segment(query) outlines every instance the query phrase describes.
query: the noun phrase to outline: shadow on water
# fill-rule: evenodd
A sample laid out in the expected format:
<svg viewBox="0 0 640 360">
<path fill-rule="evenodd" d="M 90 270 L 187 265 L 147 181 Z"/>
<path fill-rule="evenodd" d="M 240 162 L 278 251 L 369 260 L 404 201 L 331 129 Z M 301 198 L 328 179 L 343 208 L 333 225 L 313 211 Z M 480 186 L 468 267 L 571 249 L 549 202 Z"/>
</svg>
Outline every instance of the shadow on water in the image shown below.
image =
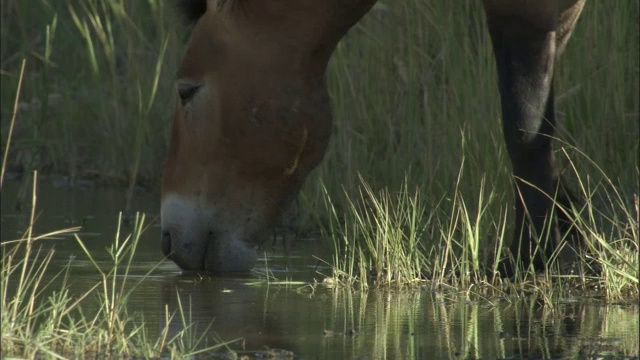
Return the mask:
<svg viewBox="0 0 640 360">
<path fill-rule="evenodd" d="M 157 195 L 139 194 L 134 202 L 147 216 L 149 226 L 138 246 L 135 265 L 130 270 L 128 284 L 135 287 L 127 303 L 130 313 L 141 315 L 151 336 L 157 336 L 165 324 L 165 309 L 175 314 L 181 303 L 187 321 L 195 323 L 194 334 L 203 336 L 203 343 L 237 339 L 230 348 L 247 358 L 358 359 L 482 359 L 638 358 L 639 334 L 638 305 L 607 305 L 591 301 L 568 301 L 544 307 L 527 300 L 508 302 L 498 300 L 470 301 L 460 292 L 436 293 L 423 289 L 408 291 L 376 291 L 362 292 L 326 288 L 314 284 L 315 279 L 321 280 L 313 255 L 322 251 L 321 241 L 294 241 L 287 253 L 277 246 L 267 247 L 254 272 L 226 277 L 183 275 L 171 262 L 163 261 L 158 242 L 158 205 Z M 81 237 L 100 265 L 108 268 L 110 264 L 105 248 L 113 242 L 119 209 L 124 207 L 124 192 L 120 189 L 97 189 L 93 187 L 61 187 L 43 183 L 39 190 L 37 233 L 73 226 L 82 226 Z M 70 292 L 80 294 L 99 281 L 99 275 L 72 238 L 44 241 L 45 247 L 54 247 L 56 252 L 52 266 L 58 270 L 71 264 Z M 11 201 L 19 185 L 7 182 L 2 198 L 2 241 L 19 238 L 28 224 L 27 214 L 16 212 Z M 169 326 L 175 334 L 184 328 L 180 316 L 175 316 Z M 223 353 L 200 354 L 204 358 L 225 357 Z M 90 302 L 82 309 L 89 313 L 95 310 Z"/>
</svg>

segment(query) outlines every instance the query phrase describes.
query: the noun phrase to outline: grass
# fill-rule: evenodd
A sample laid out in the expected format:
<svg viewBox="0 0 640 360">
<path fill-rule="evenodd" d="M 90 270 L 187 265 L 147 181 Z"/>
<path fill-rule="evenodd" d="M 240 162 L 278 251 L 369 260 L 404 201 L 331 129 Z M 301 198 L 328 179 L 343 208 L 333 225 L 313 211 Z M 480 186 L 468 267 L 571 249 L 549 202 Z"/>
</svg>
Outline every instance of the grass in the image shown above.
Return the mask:
<svg viewBox="0 0 640 360">
<path fill-rule="evenodd" d="M 339 214 L 349 210 L 349 199 L 359 199 L 360 176 L 376 192 L 397 192 L 406 185 L 411 189 L 420 188 L 420 196 L 431 206 L 441 199 L 456 199 L 473 212 L 481 207 L 480 189 L 495 197 L 484 213 L 494 217 L 505 216 L 504 204 L 513 204 L 511 173 L 503 141 L 495 68 L 490 42 L 479 2 L 429 2 L 407 1 L 376 8 L 347 35 L 334 54 L 328 73 L 336 123 L 331 144 L 323 162 L 310 179 L 304 193 L 312 210 L 319 208 L 326 189 Z M 563 141 L 558 147 L 559 166 L 571 188 L 579 188 L 577 175 L 596 183 L 608 178 L 627 201 L 638 193 L 639 116 L 640 112 L 638 25 L 629 15 L 639 13 L 636 2 L 619 2 L 610 7 L 592 0 L 587 5 L 564 55 L 559 61 L 555 78 L 559 126 L 557 136 Z M 506 234 L 512 231 L 512 220 L 507 220 Z M 581 149 L 589 158 L 578 155 L 574 149 Z M 321 221 L 327 221 L 331 213 L 324 213 Z M 493 247 L 495 241 L 491 240 L 483 247 Z M 592 161 L 599 165 L 602 171 L 593 168 Z M 570 157 L 562 156 L 563 147 Z"/>
<path fill-rule="evenodd" d="M 441 301 L 453 292 L 468 300 L 489 299 L 482 304 L 504 304 L 494 297 L 507 301 L 506 315 L 498 305 L 491 308 L 496 332 L 509 317 L 534 318 L 530 299 L 543 301 L 548 318 L 564 318 L 558 302 L 592 296 L 611 301 L 638 301 L 639 189 L 640 45 L 637 1 L 589 1 L 555 75 L 559 122 L 557 152 L 563 175 L 584 202 L 566 210 L 586 244 L 572 273 L 559 273 L 557 261 L 551 258 L 542 276 L 524 268 L 512 282 L 494 278 L 493 259 L 500 258 L 513 223 L 510 169 L 502 139 L 494 60 L 479 1 L 459 2 L 407 0 L 381 2 L 338 45 L 327 74 L 336 122 L 328 154 L 303 189 L 304 209 L 296 220 L 300 229 L 321 230 L 334 247 L 328 283 L 347 289 L 430 287 Z M 1 184 L 6 171 L 61 173 L 126 186 L 129 194 L 137 183 L 157 190 L 169 135 L 175 98 L 173 80 L 187 34 L 167 2 L 112 0 L 8 0 L 0 2 L 0 128 L 4 140 Z M 39 242 L 76 230 L 70 229 L 39 235 L 33 232 L 34 211 L 30 227 L 21 241 L 2 245 L 1 309 L 2 357 L 44 358 L 101 357 L 122 353 L 141 358 L 188 358 L 226 343 L 222 341 L 207 349 L 194 329 L 187 304 L 164 309 L 165 321 L 156 337 L 139 316 L 128 309 L 128 266 L 145 219 L 138 217 L 132 234 L 123 237 L 117 229 L 110 270 L 95 266 L 101 278 L 81 295 L 68 290 L 69 269 L 60 273 L 61 288 L 43 281 L 54 253 L 38 250 Z M 440 301 L 415 302 L 430 293 L 405 291 L 392 304 L 382 291 L 375 291 L 376 302 L 333 309 L 347 320 L 333 328 L 342 332 L 373 326 L 379 330 L 373 343 L 363 341 L 355 353 L 390 354 L 394 357 L 416 357 L 433 339 L 424 344 L 412 336 L 408 347 L 398 341 L 406 323 L 413 332 L 421 320 L 465 326 L 447 328 L 437 334 L 439 343 L 447 344 L 448 356 L 458 351 L 473 358 L 488 353 L 510 356 L 501 339 L 490 345 L 500 351 L 479 350 L 478 335 L 486 330 L 485 308 L 447 307 Z M 574 318 L 607 338 L 632 319 L 609 310 L 605 315 L 587 309 Z M 335 291 L 336 303 L 357 303 L 353 296 L 367 296 L 364 291 Z M 275 280 L 265 264 L 263 286 L 294 286 L 299 283 Z M 637 349 L 637 335 L 625 338 L 626 348 Z M 182 330 L 170 336 L 169 323 L 177 319 Z M 547 348 L 548 336 L 528 338 Z M 560 321 L 551 321 L 554 333 L 561 333 Z M 569 344 L 576 357 L 581 350 L 575 342 Z"/>
<path fill-rule="evenodd" d="M 483 180 L 505 193 L 510 192 L 509 169 L 502 138 L 494 61 L 480 2 L 381 2 L 339 43 L 330 65 L 328 75 L 336 125 L 329 152 L 303 192 L 313 205 L 323 203 L 322 183 L 333 196 L 342 193 L 344 184 L 349 194 L 357 196 L 358 173 L 375 189 L 399 189 L 406 179 L 411 187 L 419 186 L 428 194 L 453 194 L 456 188 L 470 199 Z M 160 1 L 131 2 L 120 0 L 60 1 L 40 0 L 33 4 L 12 0 L 3 1 L 0 66 L 2 70 L 1 104 L 13 104 L 22 58 L 28 60 L 8 168 L 17 170 L 64 173 L 74 176 L 98 176 L 105 181 L 126 185 L 136 182 L 157 188 L 169 134 L 175 98 L 173 79 L 188 32 L 180 23 L 172 7 Z M 638 23 L 630 14 L 638 14 L 638 2 L 624 1 L 611 5 L 590 1 L 587 6 L 555 74 L 560 138 L 589 154 L 609 178 L 626 187 L 637 185 L 638 120 L 640 92 L 638 82 Z M 2 129 L 5 134 L 11 120 L 10 106 L 2 106 Z M 455 184 L 463 157 L 467 164 L 462 184 Z"/>
<path fill-rule="evenodd" d="M 118 0 L 60 1 L 41 0 L 28 4 L 21 1 L 10 0 L 2 3 L 1 44 L 2 89 L 0 96 L 3 105 L 13 98 L 18 78 L 19 60 L 25 58 L 27 62 L 13 141 L 13 148 L 8 160 L 10 169 L 29 172 L 36 168 L 42 173 L 52 172 L 68 174 L 72 177 L 98 177 L 107 182 L 131 187 L 131 183 L 150 184 L 150 179 L 158 179 L 168 139 L 168 127 L 173 107 L 173 76 L 181 51 L 175 32 L 180 26 L 169 5 L 162 1 L 131 2 Z M 10 114 L 2 106 L 2 125 L 7 126 Z"/>
<path fill-rule="evenodd" d="M 430 205 L 421 196 L 421 189 L 409 190 L 406 183 L 397 194 L 384 190 L 376 194 L 364 180 L 360 179 L 360 196 L 356 198 L 345 195 L 348 207 L 344 213 L 339 213 L 330 195 L 325 194 L 325 205 L 331 216 L 323 232 L 324 237 L 332 239 L 334 246 L 334 257 L 329 261 L 332 271 L 328 284 L 354 287 L 363 291 L 370 287 L 391 286 L 399 287 L 428 286 L 433 289 L 454 288 L 461 290 L 474 288 L 478 292 L 520 297 L 531 295 L 539 296 L 548 303 L 578 293 L 614 301 L 622 299 L 638 299 L 640 289 L 638 276 L 640 268 L 638 256 L 640 246 L 638 198 L 628 199 L 620 193 L 609 178 L 597 183 L 578 177 L 582 205 L 574 204 L 571 209 L 557 205 L 570 219 L 574 219 L 573 228 L 584 240 L 584 244 L 574 244 L 569 240 L 564 246 L 572 249 L 560 249 L 548 260 L 542 276 L 534 268 L 518 269 L 512 282 L 499 279 L 494 259 L 504 258 L 503 246 L 508 226 L 508 207 L 502 205 L 502 211 L 493 213 L 486 210 L 496 206 L 497 197 L 483 182 L 477 196 L 477 208 L 471 208 L 457 190 L 452 199 L 442 199 Z M 559 261 L 559 251 L 570 251 L 576 255 L 570 269 Z M 491 246 L 483 246 L 482 239 L 499 239 Z M 606 198 L 598 198 L 602 194 L 607 194 Z"/>
<path fill-rule="evenodd" d="M 6 141 L 0 173 L 0 189 L 2 188 L 7 162 L 7 157 L 9 152 L 10 146 L 13 130 L 15 123 L 20 96 L 21 89 L 24 72 L 25 64 L 25 60 L 23 59 L 21 67 L 20 72 L 16 93 L 12 115 L 11 120 L 9 127 Z"/>
<path fill-rule="evenodd" d="M 384 192 L 378 195 L 363 181 L 360 196 L 355 202 L 348 197 L 349 207 L 344 219 L 340 217 L 328 194 L 325 205 L 332 216 L 324 232 L 323 237 L 332 239 L 334 245 L 333 258 L 330 264 L 333 270 L 333 282 L 341 284 L 350 284 L 359 283 L 361 288 L 367 288 L 370 281 L 376 285 L 407 285 L 420 282 L 422 271 L 426 262 L 424 245 L 420 240 L 424 237 L 427 225 L 432 218 L 424 218 L 426 208 L 418 193 L 411 194 L 405 185 L 397 196 Z"/>
<path fill-rule="evenodd" d="M 23 239 L 2 243 L 2 276 L 0 282 L 0 292 L 2 296 L 1 349 L 2 358 L 122 358 L 155 358 L 188 359 L 197 354 L 221 348 L 229 344 L 221 341 L 213 345 L 206 345 L 195 330 L 188 308 L 179 302 L 176 310 L 165 307 L 165 322 L 156 339 L 148 335 L 151 329 L 141 320 L 140 315 L 129 311 L 126 303 L 136 287 L 127 284 L 132 281 L 127 277 L 140 236 L 144 228 L 144 215 L 136 216 L 133 232 L 126 236 L 121 236 L 120 219 L 113 244 L 107 249 L 112 261 L 111 268 L 105 269 L 96 262 L 79 237 L 74 236 L 99 274 L 99 281 L 80 294 L 71 294 L 69 287 L 70 270 L 68 266 L 54 277 L 44 275 L 51 271 L 50 263 L 54 255 L 54 250 L 45 251 L 35 247 L 42 241 L 77 232 L 79 228 L 71 228 L 40 235 L 33 234 L 36 203 L 37 172 L 34 176 L 31 222 Z M 170 332 L 169 327 L 175 317 L 181 324 L 181 330 Z M 52 284 L 58 278 L 62 279 L 61 285 L 55 288 Z M 148 274 L 136 280 L 136 285 L 144 281 Z"/>
<path fill-rule="evenodd" d="M 322 198 L 326 211 L 317 214 L 327 237 L 333 239 L 337 256 L 328 262 L 335 266 L 334 279 L 363 286 L 432 278 L 439 287 L 445 284 L 465 287 L 482 282 L 498 287 L 487 274 L 495 271 L 488 266 L 500 257 L 513 229 L 512 180 L 502 136 L 494 60 L 479 2 L 406 2 L 377 6 L 339 45 L 330 64 L 329 79 L 336 123 L 333 139 L 326 157 L 305 188 L 308 207 L 317 212 Z M 638 24 L 630 14 L 638 14 L 638 2 L 618 2 L 612 7 L 592 0 L 588 3 L 556 71 L 556 102 L 559 122 L 556 155 L 562 175 L 572 189 L 585 199 L 580 208 L 563 210 L 576 220 L 575 227 L 587 240 L 588 252 L 579 256 L 587 263 L 604 270 L 601 276 L 594 276 L 588 268 L 575 270 L 573 277 L 549 277 L 542 283 L 528 270 L 517 275 L 518 288 L 551 298 L 556 289 L 598 289 L 599 296 L 614 299 L 620 296 L 638 297 L 638 168 L 640 100 Z M 424 251 L 407 265 L 391 257 L 417 247 L 416 243 Z M 402 266 L 414 276 L 387 277 L 398 266 Z M 409 220 L 403 212 L 415 212 L 419 225 Z M 547 266 L 550 271 L 559 266 L 552 258 Z M 421 240 L 410 240 L 417 232 L 422 231 Z"/>
<path fill-rule="evenodd" d="M 451 2 L 410 0 L 401 2 L 381 1 L 338 45 L 327 72 L 335 119 L 334 134 L 326 157 L 304 187 L 305 210 L 296 220 L 299 228 L 312 231 L 323 225 L 328 237 L 335 239 L 336 257 L 333 261 L 342 279 L 374 278 L 376 284 L 411 283 L 426 277 L 448 284 L 467 286 L 483 281 L 489 258 L 501 256 L 506 234 L 511 234 L 513 193 L 510 171 L 502 138 L 495 66 L 480 2 Z M 129 195 L 136 183 L 157 189 L 169 134 L 175 98 L 173 79 L 188 32 L 180 25 L 172 8 L 162 1 L 84 0 L 26 2 L 9 0 L 0 4 L 1 133 L 12 133 L 11 152 L 5 143 L 3 169 L 63 173 L 75 177 L 96 177 L 103 181 L 127 186 Z M 588 240 L 588 252 L 581 255 L 605 269 L 601 277 L 587 279 L 587 271 L 579 272 L 581 285 L 595 281 L 608 299 L 637 291 L 637 224 L 639 125 L 640 109 L 638 1 L 589 1 L 556 72 L 556 84 L 560 169 L 570 185 L 587 200 L 581 208 L 565 209 L 577 219 L 575 225 Z M 519 281 L 537 286 L 537 279 L 524 272 Z M 20 59 L 26 59 L 26 69 L 22 73 Z M 14 92 L 21 83 L 19 102 Z M 16 112 L 7 105 L 17 103 Z"/>
</svg>

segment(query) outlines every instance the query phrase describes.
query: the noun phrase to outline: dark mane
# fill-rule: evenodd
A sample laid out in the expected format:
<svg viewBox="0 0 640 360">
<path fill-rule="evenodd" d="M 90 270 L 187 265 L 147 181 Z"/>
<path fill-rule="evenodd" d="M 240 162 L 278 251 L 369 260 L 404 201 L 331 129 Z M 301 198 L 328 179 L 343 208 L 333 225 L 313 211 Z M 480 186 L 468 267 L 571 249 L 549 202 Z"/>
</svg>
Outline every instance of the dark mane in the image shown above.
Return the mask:
<svg viewBox="0 0 640 360">
<path fill-rule="evenodd" d="M 179 0 L 176 5 L 179 11 L 188 23 L 194 23 L 206 12 L 207 8 L 207 0 Z"/>
</svg>

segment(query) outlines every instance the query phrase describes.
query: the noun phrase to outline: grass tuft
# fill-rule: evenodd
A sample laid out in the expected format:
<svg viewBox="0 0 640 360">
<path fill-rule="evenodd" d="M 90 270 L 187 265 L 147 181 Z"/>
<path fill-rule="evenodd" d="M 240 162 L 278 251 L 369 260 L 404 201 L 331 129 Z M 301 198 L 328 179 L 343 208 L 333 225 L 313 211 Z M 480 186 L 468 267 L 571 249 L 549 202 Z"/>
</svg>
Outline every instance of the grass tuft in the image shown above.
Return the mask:
<svg viewBox="0 0 640 360">
<path fill-rule="evenodd" d="M 132 234 L 121 236 L 121 215 L 114 242 L 107 250 L 111 258 L 111 268 L 105 269 L 99 265 L 77 234 L 78 228 L 71 228 L 35 236 L 33 232 L 36 198 L 37 173 L 34 173 L 32 212 L 29 227 L 24 239 L 2 243 L 2 265 L 0 285 L 0 293 L 2 297 L 1 322 L 1 357 L 46 358 L 134 358 L 157 359 L 169 357 L 173 359 L 186 359 L 196 354 L 217 349 L 228 344 L 222 341 L 212 346 L 203 345 L 203 335 L 196 332 L 189 311 L 181 304 L 171 313 L 171 309 L 165 307 L 165 322 L 158 338 L 149 338 L 147 327 L 138 314 L 130 312 L 127 306 L 128 299 L 138 284 L 145 280 L 151 271 L 136 281 L 134 286 L 124 286 L 131 281 L 128 276 L 135 251 L 144 227 L 144 215 L 136 215 Z M 35 247 L 37 242 L 73 233 L 77 241 L 100 276 L 100 280 L 80 295 L 71 295 L 68 282 L 71 273 L 69 265 L 45 284 L 43 280 L 50 269 L 50 264 L 54 254 L 54 250 L 44 251 Z M 181 323 L 181 330 L 173 334 L 169 332 L 169 325 L 176 316 Z M 98 297 L 99 308 L 94 311 L 90 304 L 91 316 L 83 307 L 84 303 L 94 304 Z M 60 288 L 53 288 L 53 281 L 62 277 Z"/>
<path fill-rule="evenodd" d="M 422 272 L 425 267 L 424 249 L 421 240 L 430 218 L 424 218 L 426 207 L 417 192 L 409 193 L 406 183 L 396 195 L 385 191 L 376 194 L 364 180 L 360 179 L 362 185 L 358 199 L 347 199 L 349 206 L 344 218 L 340 219 L 334 205 L 328 195 L 325 199 L 327 210 L 333 215 L 324 231 L 325 236 L 332 238 L 334 246 L 334 255 L 332 263 L 334 281 L 350 284 L 359 283 L 361 288 L 367 288 L 370 282 L 376 286 L 397 284 L 403 286 L 421 283 L 423 277 Z"/>
<path fill-rule="evenodd" d="M 445 197 L 432 204 L 428 204 L 423 190 L 418 188 L 410 192 L 405 182 L 397 193 L 385 189 L 376 193 L 361 176 L 358 197 L 344 196 L 348 205 L 341 217 L 331 197 L 325 192 L 326 212 L 333 215 L 323 224 L 323 236 L 332 240 L 334 247 L 334 256 L 329 262 L 333 270 L 327 283 L 333 285 L 354 286 L 360 289 L 384 286 L 400 287 L 427 284 L 433 288 L 452 287 L 460 289 L 472 289 L 480 293 L 489 292 L 519 297 L 534 294 L 547 302 L 576 292 L 609 300 L 638 299 L 639 293 L 638 275 L 639 271 L 638 253 L 640 241 L 638 230 L 638 196 L 634 194 L 631 198 L 620 192 L 611 180 L 603 173 L 599 182 L 581 178 L 576 170 L 575 175 L 582 202 L 572 203 L 571 208 L 556 203 L 557 208 L 569 219 L 573 219 L 571 226 L 584 240 L 577 244 L 567 237 L 563 247 L 548 259 L 543 269 L 519 269 L 512 281 L 502 281 L 496 275 L 496 260 L 507 255 L 504 249 L 510 240 L 506 238 L 511 221 L 508 211 L 485 181 L 481 182 L 476 201 L 471 206 L 458 190 L 450 197 Z M 566 154 L 577 149 L 565 145 L 559 152 Z M 572 254 L 569 264 L 560 253 Z M 592 166 L 597 167 L 593 160 L 586 159 Z M 502 207 L 501 212 L 488 210 Z M 574 162 L 567 160 L 574 170 Z M 461 167 L 459 182 L 464 171 Z"/>
</svg>

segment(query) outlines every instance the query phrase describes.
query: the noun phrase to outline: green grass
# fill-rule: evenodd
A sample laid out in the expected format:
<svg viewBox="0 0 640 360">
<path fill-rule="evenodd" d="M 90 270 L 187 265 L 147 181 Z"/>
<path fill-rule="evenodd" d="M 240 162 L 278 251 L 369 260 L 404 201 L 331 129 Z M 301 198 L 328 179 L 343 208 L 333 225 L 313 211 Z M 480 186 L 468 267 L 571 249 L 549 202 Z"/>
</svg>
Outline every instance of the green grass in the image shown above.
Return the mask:
<svg viewBox="0 0 640 360">
<path fill-rule="evenodd" d="M 332 282 L 340 284 L 352 284 L 359 283 L 361 288 L 367 288 L 370 281 L 377 286 L 386 286 L 396 284 L 401 286 L 420 283 L 420 278 L 427 261 L 424 255 L 425 251 L 422 240 L 432 217 L 425 217 L 426 208 L 419 196 L 419 192 L 410 192 L 404 186 L 397 195 L 385 191 L 376 195 L 369 186 L 363 182 L 360 195 L 355 201 L 347 197 L 349 205 L 347 213 L 344 217 L 338 214 L 331 199 L 327 194 L 325 206 L 332 216 L 322 237 L 332 238 L 334 246 L 333 258 L 330 264 L 333 270 Z"/>
<path fill-rule="evenodd" d="M 3 358 L 45 358 L 49 359 L 76 358 L 158 358 L 187 359 L 199 353 L 215 350 L 228 344 L 222 341 L 214 345 L 205 345 L 194 328 L 189 309 L 179 302 L 177 309 L 165 308 L 165 321 L 157 339 L 148 335 L 151 330 L 141 319 L 141 314 L 131 312 L 126 303 L 137 285 L 146 280 L 146 276 L 130 281 L 127 277 L 140 236 L 144 228 L 144 215 L 136 216 L 132 233 L 125 236 L 121 235 L 120 218 L 113 243 L 107 250 L 112 261 L 111 268 L 105 269 L 97 263 L 76 234 L 76 239 L 99 275 L 100 280 L 79 294 L 71 294 L 69 286 L 70 270 L 69 266 L 52 278 L 48 273 L 53 271 L 50 265 L 54 254 L 54 250 L 44 251 L 37 247 L 40 242 L 77 232 L 79 228 L 71 228 L 40 235 L 33 234 L 36 201 L 37 172 L 34 176 L 32 211 L 30 225 L 23 239 L 2 243 L 2 263 L 0 285 L 0 293 L 2 297 L 1 322 L 1 353 Z M 181 330 L 170 334 L 169 325 L 175 317 L 181 324 Z M 55 279 L 62 279 L 60 286 L 53 285 Z M 137 282 L 132 286 L 128 283 Z"/>
<path fill-rule="evenodd" d="M 2 2 L 1 45 L 2 87 L 0 97 L 3 105 L 13 102 L 21 58 L 27 63 L 8 168 L 19 170 L 64 173 L 72 176 L 99 177 L 107 182 L 125 185 L 139 183 L 155 185 L 160 173 L 166 147 L 174 99 L 173 76 L 182 49 L 175 35 L 182 33 L 169 3 L 161 1 L 134 2 L 118 0 L 60 1 L 40 0 L 28 3 L 11 0 Z M 3 135 L 10 115 L 8 107 L 2 106 Z"/>
<path fill-rule="evenodd" d="M 329 152 L 305 189 L 305 196 L 316 204 L 322 204 L 322 183 L 333 196 L 341 193 L 344 184 L 351 195 L 357 195 L 358 173 L 374 188 L 399 189 L 406 179 L 411 187 L 419 186 L 433 198 L 460 189 L 467 198 L 480 187 L 482 177 L 502 193 L 510 193 L 509 168 L 502 139 L 495 67 L 480 2 L 380 2 L 341 42 L 332 59 L 328 73 L 336 124 Z M 2 3 L 1 53 L 2 85 L 1 89 L 3 134 L 7 133 L 22 58 L 28 60 L 9 166 L 14 169 L 35 169 L 81 176 L 99 176 L 105 180 L 129 185 L 132 181 L 157 186 L 166 149 L 175 98 L 173 79 L 188 32 L 180 23 L 172 7 L 160 1 L 131 2 L 120 0 L 60 1 L 41 0 L 31 3 L 9 0 Z M 638 117 L 640 92 L 638 82 L 638 23 L 630 14 L 638 14 L 638 2 L 623 0 L 612 5 L 590 0 L 556 72 L 556 86 L 561 138 L 588 154 L 616 184 L 637 192 Z M 466 162 L 466 176 L 461 184 L 455 184 L 463 157 Z"/>
<path fill-rule="evenodd" d="M 500 257 L 512 230 L 512 181 L 502 137 L 495 67 L 480 1 L 407 1 L 381 2 L 338 46 L 327 73 L 335 119 L 334 131 L 328 153 L 303 190 L 304 208 L 297 220 L 299 228 L 321 232 L 334 246 L 329 277 L 331 285 L 361 288 L 429 286 L 434 289 L 461 291 L 471 300 L 500 297 L 515 305 L 524 297 L 542 300 L 552 312 L 557 300 L 592 295 L 609 301 L 638 299 L 639 184 L 640 48 L 637 1 L 589 1 L 555 74 L 559 123 L 557 153 L 563 175 L 583 199 L 583 204 L 566 210 L 587 242 L 572 275 L 561 275 L 553 258 L 541 277 L 524 269 L 513 282 L 493 278 L 493 259 Z M 187 34 L 167 2 L 112 0 L 8 0 L 0 2 L 0 124 L 4 169 L 60 173 L 128 186 L 143 184 L 157 190 L 169 135 L 175 98 L 173 80 Z M 152 337 L 137 314 L 129 312 L 123 277 L 143 223 L 139 217 L 133 234 L 121 238 L 112 250 L 113 269 L 99 271 L 102 279 L 79 297 L 41 281 L 53 254 L 37 250 L 38 242 L 66 231 L 39 235 L 28 232 L 18 244 L 2 244 L 2 357 L 79 357 L 125 353 L 131 356 L 185 358 L 201 350 L 186 308 L 166 309 L 167 319 L 159 337 Z M 365 321 L 379 321 L 381 330 L 400 323 L 392 311 L 402 311 L 400 318 L 415 319 L 425 308 L 409 303 L 405 308 L 391 307 L 381 299 L 374 320 L 360 307 L 355 327 L 366 327 Z M 431 303 L 443 323 L 453 323 L 459 312 Z M 167 325 L 172 317 L 179 317 L 184 331 L 169 337 Z M 483 328 L 477 323 L 453 335 L 473 339 Z M 99 297 L 101 306 L 91 314 L 81 309 L 88 297 Z M 607 329 L 626 320 L 606 315 Z M 441 334 L 453 353 L 457 349 L 446 331 Z M 600 327 L 599 315 L 591 315 L 588 322 Z M 346 297 L 364 293 L 346 291 L 333 294 Z M 265 271 L 266 284 L 279 284 Z M 388 344 L 382 334 L 376 346 Z M 633 337 L 631 348 L 637 348 L 637 337 Z M 57 276 L 66 280 L 68 271 Z M 10 291 L 9 282 L 19 284 Z"/>
<path fill-rule="evenodd" d="M 351 279 L 374 275 L 376 284 L 410 282 L 427 274 L 439 283 L 472 284 L 483 280 L 478 274 L 488 269 L 488 260 L 499 255 L 512 229 L 512 180 L 502 136 L 494 60 L 480 1 L 449 2 L 412 0 L 399 2 L 380 2 L 338 45 L 327 72 L 335 119 L 334 132 L 327 156 L 303 188 L 304 209 L 295 223 L 303 230 L 330 229 L 324 234 L 336 240 L 336 263 Z M 15 123 L 10 151 L 3 149 L 10 170 L 64 173 L 73 176 L 88 176 L 133 188 L 137 182 L 157 190 L 169 134 L 175 98 L 173 79 L 188 34 L 167 2 L 111 0 L 25 1 L 9 0 L 0 3 L 1 130 L 4 136 Z M 564 178 L 586 199 L 584 207 L 565 210 L 576 216 L 576 226 L 588 239 L 589 254 L 606 271 L 595 281 L 608 298 L 637 291 L 638 211 L 638 167 L 640 102 L 638 1 L 589 1 L 556 71 L 556 92 L 559 123 L 557 153 Z M 19 81 L 23 85 L 14 123 L 12 107 Z M 25 76 L 20 76 L 21 59 L 26 59 Z M 538 281 L 522 273 L 521 282 Z M 393 268 L 402 262 L 401 273 Z M 343 245 L 350 241 L 359 247 Z"/>
<path fill-rule="evenodd" d="M 502 137 L 495 67 L 480 2 L 431 2 L 409 1 L 378 6 L 339 45 L 330 64 L 329 81 L 336 121 L 335 132 L 326 157 L 304 190 L 309 208 L 318 210 L 318 199 L 323 197 L 327 210 L 318 214 L 326 235 L 336 243 L 335 278 L 365 286 L 389 282 L 387 269 L 402 265 L 378 248 L 406 246 L 390 253 L 400 253 L 415 248 L 410 221 L 394 225 L 403 212 L 427 210 L 418 221 L 424 229 L 418 243 L 424 252 L 405 267 L 413 272 L 412 282 L 427 275 L 437 283 L 467 287 L 484 281 L 494 287 L 493 279 L 484 277 L 511 238 L 513 219 L 513 199 L 511 174 Z M 567 49 L 556 69 L 556 89 L 559 124 L 556 152 L 561 173 L 572 190 L 585 200 L 579 209 L 565 209 L 586 240 L 590 253 L 583 254 L 584 263 L 603 268 L 603 276 L 593 276 L 590 269 L 577 269 L 575 278 L 552 278 L 542 283 L 529 271 L 517 275 L 518 290 L 530 290 L 545 296 L 564 286 L 589 290 L 597 288 L 599 295 L 612 299 L 622 296 L 638 297 L 638 168 L 640 100 L 638 22 L 630 14 L 638 14 L 638 2 L 624 1 L 609 4 L 589 0 Z M 549 271 L 559 266 L 553 258 L 548 264 Z M 413 198 L 422 201 L 420 206 L 412 205 Z"/>
<path fill-rule="evenodd" d="M 610 300 L 637 300 L 640 293 L 639 278 L 640 263 L 638 257 L 640 241 L 637 197 L 630 201 L 621 194 L 609 179 L 596 183 L 587 178 L 578 177 L 581 201 L 570 208 L 559 205 L 559 210 L 574 220 L 572 227 L 584 239 L 584 243 L 576 244 L 569 241 L 548 259 L 544 269 L 518 269 L 512 281 L 502 280 L 497 276 L 496 259 L 504 258 L 503 247 L 507 235 L 509 206 L 494 203 L 499 200 L 483 181 L 476 199 L 477 208 L 471 209 L 458 190 L 451 199 L 443 198 L 430 205 L 421 197 L 422 189 L 409 190 L 406 183 L 397 194 L 384 190 L 376 194 L 362 178 L 359 185 L 360 193 L 358 197 L 343 196 L 349 205 L 343 214 L 337 211 L 332 197 L 325 193 L 325 205 L 331 216 L 323 230 L 324 237 L 332 239 L 334 246 L 333 258 L 327 261 L 332 270 L 325 284 L 332 286 L 348 286 L 363 290 L 373 287 L 399 287 L 428 286 L 434 289 L 472 290 L 481 294 L 522 297 L 532 295 L 550 303 L 576 293 Z M 572 263 L 561 262 L 558 255 L 562 250 L 575 255 Z M 484 245 L 483 239 L 498 239 L 489 246 Z M 501 207 L 502 211 L 493 213 L 487 210 L 493 207 Z M 600 194 L 607 194 L 606 198 L 599 198 Z"/>
</svg>

